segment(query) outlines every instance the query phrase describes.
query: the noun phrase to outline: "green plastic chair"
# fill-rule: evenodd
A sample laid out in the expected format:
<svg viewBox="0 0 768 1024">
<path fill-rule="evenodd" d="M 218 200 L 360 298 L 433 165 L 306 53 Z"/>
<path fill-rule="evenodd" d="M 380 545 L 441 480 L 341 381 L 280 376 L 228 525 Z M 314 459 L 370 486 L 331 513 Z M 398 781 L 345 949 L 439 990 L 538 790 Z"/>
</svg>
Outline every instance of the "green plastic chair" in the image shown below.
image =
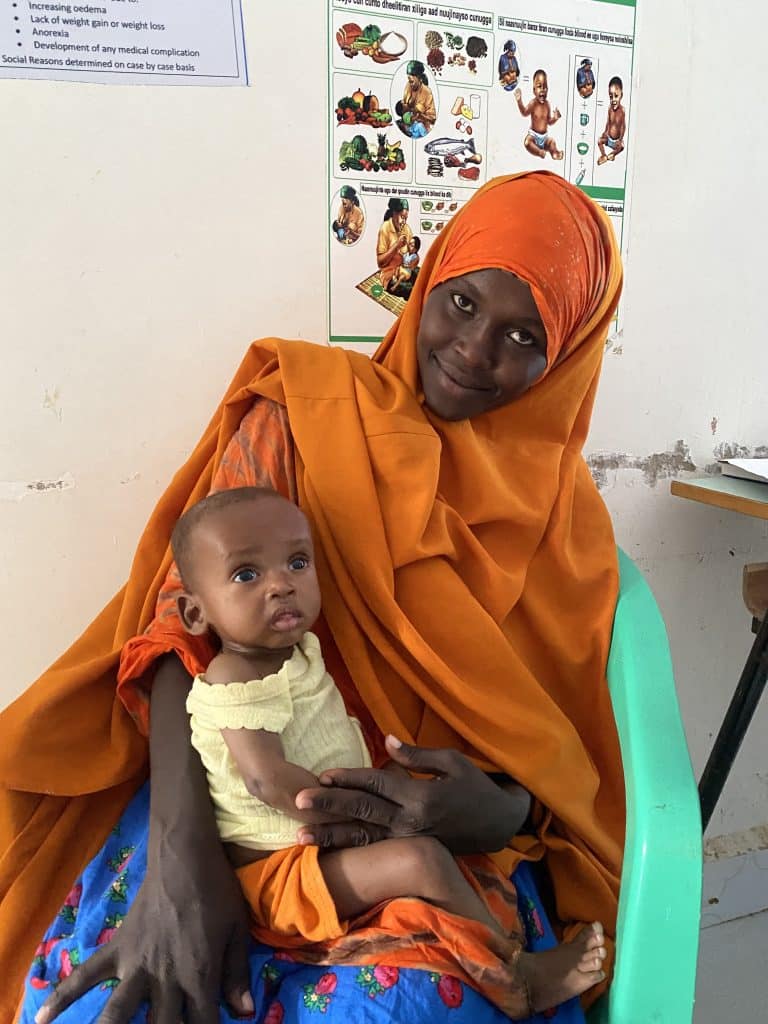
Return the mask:
<svg viewBox="0 0 768 1024">
<path fill-rule="evenodd" d="M 638 569 L 625 553 L 619 550 L 620 586 L 608 666 L 608 679 L 624 765 L 627 805 L 627 827 L 618 912 L 616 971 L 610 989 L 588 1014 L 589 1024 L 688 1024 L 692 1021 L 699 934 L 702 881 L 702 834 L 699 801 L 680 715 L 665 627 L 651 590 Z"/>
</svg>

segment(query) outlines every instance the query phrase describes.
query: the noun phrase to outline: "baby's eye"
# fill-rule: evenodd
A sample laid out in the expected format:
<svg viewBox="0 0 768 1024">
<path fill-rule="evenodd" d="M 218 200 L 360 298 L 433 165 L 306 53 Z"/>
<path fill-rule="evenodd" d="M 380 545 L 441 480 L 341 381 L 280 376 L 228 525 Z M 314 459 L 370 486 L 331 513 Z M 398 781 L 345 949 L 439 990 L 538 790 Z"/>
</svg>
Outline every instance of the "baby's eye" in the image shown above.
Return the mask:
<svg viewBox="0 0 768 1024">
<path fill-rule="evenodd" d="M 302 556 L 296 556 L 289 563 L 289 567 L 294 571 L 301 571 L 305 569 L 309 566 L 309 560 Z"/>
<path fill-rule="evenodd" d="M 517 345 L 524 347 L 529 347 L 535 344 L 535 338 L 528 331 L 517 329 L 518 330 L 509 331 L 506 336 L 508 340 Z"/>
<path fill-rule="evenodd" d="M 253 582 L 258 576 L 258 572 L 252 568 L 244 568 L 237 571 L 232 578 L 233 582 L 240 583 L 246 583 Z"/>
<path fill-rule="evenodd" d="M 452 293 L 452 301 L 457 308 L 463 312 L 468 313 L 474 312 L 474 303 L 464 295 L 460 293 Z"/>
</svg>

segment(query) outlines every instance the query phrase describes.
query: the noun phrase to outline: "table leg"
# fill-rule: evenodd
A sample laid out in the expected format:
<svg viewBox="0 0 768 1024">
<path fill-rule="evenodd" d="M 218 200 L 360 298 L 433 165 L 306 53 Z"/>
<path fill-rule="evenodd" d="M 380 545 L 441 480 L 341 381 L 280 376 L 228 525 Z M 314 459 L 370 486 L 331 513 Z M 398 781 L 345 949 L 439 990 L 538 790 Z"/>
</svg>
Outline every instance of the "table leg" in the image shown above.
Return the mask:
<svg viewBox="0 0 768 1024">
<path fill-rule="evenodd" d="M 766 614 L 759 629 L 730 704 L 714 744 L 700 781 L 699 788 L 703 828 L 707 827 L 762 694 L 768 677 L 768 614 Z"/>
</svg>

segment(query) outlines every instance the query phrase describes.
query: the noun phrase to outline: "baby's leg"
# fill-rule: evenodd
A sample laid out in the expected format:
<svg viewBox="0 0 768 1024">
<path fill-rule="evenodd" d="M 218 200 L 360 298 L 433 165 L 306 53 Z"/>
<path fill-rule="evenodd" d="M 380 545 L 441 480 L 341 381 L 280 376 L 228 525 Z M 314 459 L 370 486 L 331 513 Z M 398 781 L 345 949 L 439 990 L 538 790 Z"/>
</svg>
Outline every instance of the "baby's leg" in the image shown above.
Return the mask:
<svg viewBox="0 0 768 1024">
<path fill-rule="evenodd" d="M 582 994 L 605 978 L 602 966 L 606 955 L 602 925 L 598 922 L 584 928 L 571 943 L 564 943 L 549 951 L 538 953 L 521 953 L 519 965 L 527 984 L 532 1009 L 537 1012 L 543 1011 Z"/>
<path fill-rule="evenodd" d="M 553 138 L 549 138 L 547 142 L 547 148 L 552 158 L 556 160 L 560 160 L 563 159 L 564 155 L 563 151 L 559 150 L 555 141 Z"/>
<path fill-rule="evenodd" d="M 499 926 L 483 901 L 468 883 L 450 852 L 437 840 L 431 837 L 411 837 L 385 840 L 367 846 L 333 851 L 320 855 L 319 864 L 341 920 L 355 917 L 381 902 L 401 897 L 419 898 L 451 913 L 476 921 L 501 934 Z"/>
<path fill-rule="evenodd" d="M 528 152 L 543 159 L 545 158 L 545 151 L 539 147 L 531 135 L 527 134 L 524 141 L 524 146 Z"/>
</svg>

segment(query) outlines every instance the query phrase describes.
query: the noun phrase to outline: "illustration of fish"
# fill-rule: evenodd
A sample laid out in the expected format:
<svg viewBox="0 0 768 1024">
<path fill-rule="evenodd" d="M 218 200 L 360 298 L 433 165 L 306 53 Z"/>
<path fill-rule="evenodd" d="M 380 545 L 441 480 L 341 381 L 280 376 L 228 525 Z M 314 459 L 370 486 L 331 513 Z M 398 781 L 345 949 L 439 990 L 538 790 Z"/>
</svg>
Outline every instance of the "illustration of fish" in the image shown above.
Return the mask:
<svg viewBox="0 0 768 1024">
<path fill-rule="evenodd" d="M 476 152 L 474 139 L 454 139 L 443 137 L 426 143 L 424 148 L 426 153 L 433 156 L 443 157 L 448 156 L 457 156 L 467 151 L 473 154 L 477 153 Z"/>
</svg>

